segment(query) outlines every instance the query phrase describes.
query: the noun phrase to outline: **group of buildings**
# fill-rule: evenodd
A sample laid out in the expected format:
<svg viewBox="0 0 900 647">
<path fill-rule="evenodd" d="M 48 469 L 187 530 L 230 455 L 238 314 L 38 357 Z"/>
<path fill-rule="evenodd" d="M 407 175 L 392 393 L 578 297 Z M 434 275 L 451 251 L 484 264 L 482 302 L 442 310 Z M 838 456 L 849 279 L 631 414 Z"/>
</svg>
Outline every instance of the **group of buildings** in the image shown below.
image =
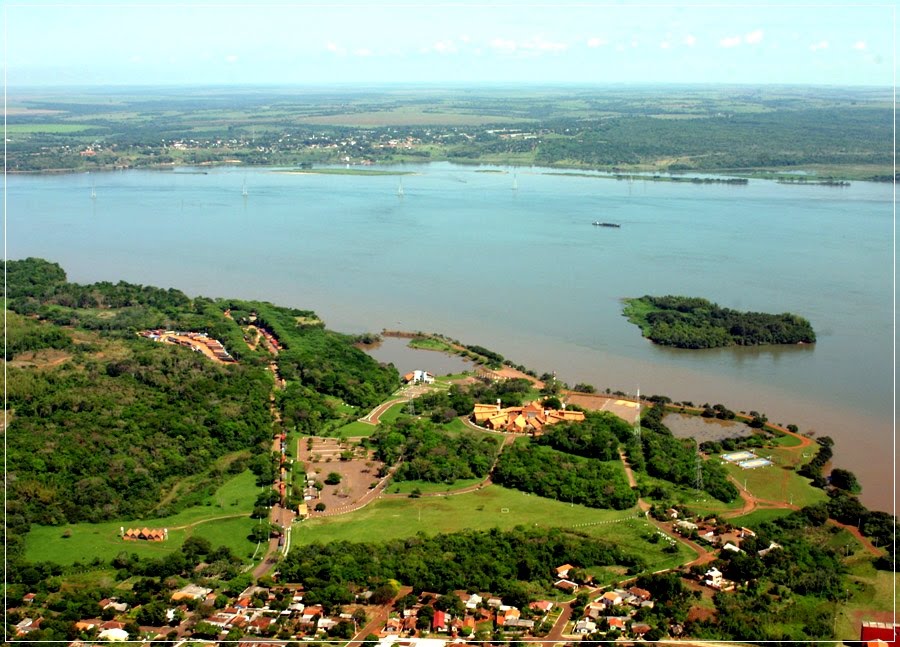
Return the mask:
<svg viewBox="0 0 900 647">
<path fill-rule="evenodd" d="M 502 407 L 499 399 L 496 404 L 475 403 L 472 415 L 475 423 L 490 430 L 495 431 L 538 434 L 547 426 L 561 422 L 580 422 L 586 420 L 583 411 L 566 410 L 565 405 L 560 409 L 554 409 L 546 408 L 542 402 L 536 400 L 521 406 Z"/>
<path fill-rule="evenodd" d="M 224 363 L 233 363 L 237 361 L 229 354 L 220 341 L 209 337 L 206 333 L 171 331 L 157 330 L 147 330 L 138 332 L 138 335 L 153 341 L 183 346 L 197 352 L 207 351 L 212 357 Z"/>
</svg>

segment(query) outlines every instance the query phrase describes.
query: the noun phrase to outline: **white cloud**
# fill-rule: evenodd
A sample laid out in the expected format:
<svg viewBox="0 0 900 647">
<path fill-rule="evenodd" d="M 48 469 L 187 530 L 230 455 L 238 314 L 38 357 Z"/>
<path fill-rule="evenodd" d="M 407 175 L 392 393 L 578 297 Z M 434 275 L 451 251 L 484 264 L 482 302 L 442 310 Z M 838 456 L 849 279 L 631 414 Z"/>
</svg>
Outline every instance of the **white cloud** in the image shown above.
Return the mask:
<svg viewBox="0 0 900 647">
<path fill-rule="evenodd" d="M 615 49 L 619 52 L 624 52 L 625 50 L 625 46 L 622 44 L 618 44 Z"/>
<path fill-rule="evenodd" d="M 346 49 L 340 46 L 333 42 L 328 42 L 325 47 L 330 52 L 335 54 L 342 55 L 346 54 Z"/>
<path fill-rule="evenodd" d="M 809 46 L 809 49 L 814 52 L 823 49 L 827 49 L 829 46 L 829 42 L 826 40 L 822 40 L 817 43 L 814 43 Z"/>
<path fill-rule="evenodd" d="M 597 48 L 608 44 L 608 42 L 605 38 L 597 37 L 593 37 L 588 39 L 586 43 L 589 48 Z"/>
<path fill-rule="evenodd" d="M 660 42 L 659 47 L 662 49 L 668 49 L 671 47 L 671 43 L 667 41 L 664 41 Z"/>
<path fill-rule="evenodd" d="M 856 50 L 860 50 L 861 51 L 866 49 L 868 44 L 864 41 L 857 41 L 857 42 L 853 44 L 852 48 Z"/>
<path fill-rule="evenodd" d="M 455 53 L 458 51 L 455 45 L 452 40 L 446 40 L 435 42 L 432 46 L 433 50 L 439 53 L 446 54 L 450 54 Z"/>
<path fill-rule="evenodd" d="M 234 63 L 238 61 L 239 57 L 236 55 L 230 54 L 232 55 L 227 55 L 224 60 L 228 63 Z"/>
<path fill-rule="evenodd" d="M 517 50 L 517 45 L 515 41 L 498 38 L 494 38 L 490 43 L 490 47 L 498 50 L 510 52 Z"/>
<path fill-rule="evenodd" d="M 464 34 L 459 36 L 459 40 L 464 43 L 468 43 L 470 42 L 470 38 L 468 35 Z"/>
<path fill-rule="evenodd" d="M 693 47 L 696 43 L 696 37 L 690 34 L 689 34 L 684 38 L 683 42 L 686 46 Z"/>
<path fill-rule="evenodd" d="M 638 47 L 639 44 L 637 40 L 635 39 L 633 39 L 630 44 L 632 48 L 634 48 Z"/>
<path fill-rule="evenodd" d="M 518 41 L 500 38 L 493 39 L 490 43 L 491 47 L 504 53 L 510 53 L 517 52 L 523 55 L 536 55 L 542 52 L 558 52 L 566 50 L 569 46 L 565 43 L 551 41 L 545 39 L 541 36 L 537 36 L 528 40 L 522 41 Z"/>
<path fill-rule="evenodd" d="M 365 48 L 360 48 L 356 50 L 355 49 L 354 54 L 359 57 L 369 57 L 374 55 L 371 49 Z"/>
<path fill-rule="evenodd" d="M 765 33 L 762 30 L 758 29 L 748 33 L 744 37 L 744 42 L 751 44 L 755 44 L 761 42 Z"/>
<path fill-rule="evenodd" d="M 723 38 L 719 41 L 719 45 L 725 48 L 729 48 L 737 46 L 741 44 L 742 40 L 740 36 L 732 36 Z"/>
<path fill-rule="evenodd" d="M 129 62 L 134 63 L 139 63 L 143 62 L 143 58 L 139 55 L 134 55 L 129 58 Z"/>
</svg>

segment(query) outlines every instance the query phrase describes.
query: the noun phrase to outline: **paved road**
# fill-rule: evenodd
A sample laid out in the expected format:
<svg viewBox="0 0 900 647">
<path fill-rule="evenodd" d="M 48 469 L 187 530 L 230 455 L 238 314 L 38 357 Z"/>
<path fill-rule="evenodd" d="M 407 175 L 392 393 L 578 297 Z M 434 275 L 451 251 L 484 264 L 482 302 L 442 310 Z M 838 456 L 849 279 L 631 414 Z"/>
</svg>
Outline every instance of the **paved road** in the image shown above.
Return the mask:
<svg viewBox="0 0 900 647">
<path fill-rule="evenodd" d="M 396 600 L 412 592 L 412 587 L 401 587 L 396 596 L 388 603 L 379 607 L 375 615 L 364 627 L 360 629 L 351 642 L 344 647 L 363 647 L 365 637 L 370 634 L 378 635 L 385 624 Z"/>
</svg>

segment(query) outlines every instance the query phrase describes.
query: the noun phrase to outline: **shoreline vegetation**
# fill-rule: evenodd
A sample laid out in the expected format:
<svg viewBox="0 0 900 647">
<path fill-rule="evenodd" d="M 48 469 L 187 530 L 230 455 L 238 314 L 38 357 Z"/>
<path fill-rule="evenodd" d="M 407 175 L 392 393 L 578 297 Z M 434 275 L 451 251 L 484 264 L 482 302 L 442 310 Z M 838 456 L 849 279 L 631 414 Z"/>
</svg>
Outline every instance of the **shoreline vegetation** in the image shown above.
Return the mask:
<svg viewBox="0 0 900 647">
<path fill-rule="evenodd" d="M 490 433 L 466 423 L 477 401 L 516 407 L 537 399 L 550 407 L 573 395 L 598 393 L 587 383 L 570 389 L 550 372 L 540 376 L 483 346 L 470 345 L 437 333 L 386 331 L 352 337 L 327 330 L 313 312 L 263 302 L 191 297 L 173 289 L 110 282 L 71 284 L 60 265 L 34 258 L 8 262 L 10 404 L 16 424 L 9 438 L 12 481 L 8 528 L 11 597 L 19 600 L 33 591 L 32 609 L 45 608 L 44 635 L 64 635 L 77 618 L 97 616 L 97 599 L 129 580 L 142 605 L 159 606 L 178 584 L 193 582 L 224 592 L 220 608 L 257 580 L 261 586 L 271 586 L 262 569 L 250 574 L 246 562 L 272 565 L 277 560 L 256 556 L 266 541 L 275 549 L 281 529 L 262 522 L 273 519 L 268 506 L 294 508 L 303 502 L 305 489 L 341 484 L 341 472 L 332 472 L 319 487 L 309 486 L 309 470 L 301 454 L 301 438 L 308 450 L 332 425 L 394 403 L 368 438 L 356 438 L 324 471 L 350 463 L 357 449 L 368 460 L 360 475 L 374 470 L 408 491 L 314 517 L 298 533 L 278 568 L 284 581 L 304 585 L 306 601 L 352 603 L 351 591 L 386 581 L 440 593 L 460 589 L 498 592 L 522 606 L 551 594 L 555 565 L 567 559 L 606 586 L 629 578 L 666 578 L 677 589 L 712 563 L 732 581 L 748 583 L 719 605 L 717 619 L 691 625 L 685 635 L 700 638 L 782 637 L 782 629 L 751 634 L 738 601 L 765 600 L 766 627 L 784 620 L 792 638 L 833 637 L 838 602 L 848 605 L 893 565 L 894 520 L 887 512 L 870 511 L 855 498 L 861 488 L 852 472 L 830 467 L 832 440 L 769 422 L 764 412 L 734 412 L 719 404 L 676 402 L 658 394 L 643 398 L 639 430 L 610 411 L 585 410 L 583 423 L 559 422 L 539 435 Z M 395 391 L 400 377 L 392 366 L 379 364 L 357 349 L 387 336 L 409 339 L 410 346 L 468 356 L 479 364 L 479 378 L 406 395 L 414 415 Z M 725 533 L 731 526 L 752 525 L 741 552 L 715 554 L 670 531 L 670 510 L 710 522 Z M 744 437 L 702 442 L 679 438 L 662 421 L 669 410 L 723 420 L 743 419 L 757 433 Z M 151 342 L 135 333 L 146 328 L 208 329 L 238 360 L 220 366 L 196 351 Z M 135 553 L 119 539 L 122 529 L 155 518 L 173 533 L 164 544 L 134 544 Z M 76 608 L 62 604 L 72 593 L 71 581 L 96 571 L 106 573 L 107 588 Z M 740 450 L 766 455 L 770 467 L 744 472 L 725 453 Z M 823 618 L 820 627 L 782 614 L 775 602 L 787 601 Z M 866 574 L 851 597 L 843 565 L 864 562 Z M 669 607 L 662 588 L 656 598 L 666 613 L 643 618 L 669 631 Z M 773 558 L 754 559 L 774 541 L 780 551 Z M 684 595 L 679 613 L 686 616 L 693 602 Z M 351 483 L 328 496 L 350 496 Z M 281 490 L 281 503 L 272 483 L 292 485 Z M 606 398 L 629 398 L 606 388 Z M 181 454 L 195 461 L 171 465 Z M 363 492 L 371 474 L 354 486 Z"/>
<path fill-rule="evenodd" d="M 798 176 L 833 187 L 848 181 L 893 181 L 890 95 L 881 89 L 835 88 L 827 91 L 769 86 L 751 94 L 730 88 L 582 88 L 576 99 L 570 90 L 524 87 L 512 97 L 503 89 L 484 88 L 462 101 L 458 91 L 420 89 L 402 97 L 390 91 L 347 92 L 339 98 L 287 88 L 220 95 L 199 90 L 174 108 L 169 94 L 150 88 L 132 95 L 107 89 L 87 94 L 64 90 L 37 97 L 11 94 L 7 149 L 8 173 L 70 172 L 225 165 L 252 167 L 313 168 L 350 165 L 350 170 L 373 165 L 419 164 L 437 161 L 471 165 L 568 169 L 614 173 L 722 175 L 788 180 Z M 655 181 L 706 181 L 686 178 Z M 197 115 L 204 115 L 204 125 L 198 128 Z"/>
<path fill-rule="evenodd" d="M 624 298 L 623 316 L 641 329 L 642 335 L 657 344 L 686 349 L 700 349 L 733 346 L 747 346 L 781 344 L 808 344 L 817 341 L 811 325 L 806 319 L 790 313 L 772 314 L 753 312 L 741 312 L 721 307 L 704 299 L 680 296 L 657 297 L 646 295 L 639 298 Z"/>
<path fill-rule="evenodd" d="M 376 176 L 394 176 L 415 175 L 416 173 L 412 171 L 401 171 L 360 168 L 356 167 L 346 168 L 326 167 L 328 168 L 304 168 L 285 170 L 279 169 L 272 172 L 286 174 L 316 174 L 339 175 Z"/>
</svg>

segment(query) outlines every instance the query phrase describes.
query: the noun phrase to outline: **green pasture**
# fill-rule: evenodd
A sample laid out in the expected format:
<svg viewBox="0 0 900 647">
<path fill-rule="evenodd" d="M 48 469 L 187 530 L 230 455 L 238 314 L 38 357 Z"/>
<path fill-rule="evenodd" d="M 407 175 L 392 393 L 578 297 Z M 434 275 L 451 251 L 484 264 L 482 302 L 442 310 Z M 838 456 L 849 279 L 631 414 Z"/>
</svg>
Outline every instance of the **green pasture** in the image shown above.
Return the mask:
<svg viewBox="0 0 900 647">
<path fill-rule="evenodd" d="M 762 523 L 784 517 L 791 514 L 792 510 L 781 508 L 762 508 L 741 516 L 732 518 L 728 520 L 732 525 L 746 527 L 753 529 L 757 527 Z"/>
<path fill-rule="evenodd" d="M 401 402 L 394 405 L 387 410 L 380 418 L 381 421 L 386 422 L 392 422 L 396 420 L 398 416 L 407 412 L 409 404 L 405 402 Z"/>
<path fill-rule="evenodd" d="M 636 514 L 636 509 L 620 511 L 594 509 L 547 499 L 494 485 L 490 485 L 476 492 L 454 496 L 393 499 L 381 499 L 355 512 L 345 515 L 307 520 L 303 522 L 294 539 L 298 544 L 341 540 L 362 541 L 385 541 L 414 535 L 420 531 L 430 534 L 456 532 L 467 528 L 483 530 L 493 528 L 509 529 L 519 525 L 570 527 L 587 523 L 620 519 Z"/>
<path fill-rule="evenodd" d="M 836 622 L 836 636 L 844 640 L 858 639 L 860 621 L 868 619 L 886 621 L 890 616 L 894 599 L 898 591 L 898 579 L 895 573 L 875 569 L 870 558 L 850 560 L 848 578 L 849 584 L 848 591 L 849 599 L 838 606 Z"/>
<path fill-rule="evenodd" d="M 780 464 L 780 457 L 773 453 L 771 457 L 776 464 L 769 466 L 752 469 L 743 469 L 737 465 L 725 462 L 725 469 L 737 482 L 741 488 L 746 484 L 747 490 L 756 497 L 772 501 L 785 502 L 801 507 L 821 502 L 827 500 L 827 496 L 823 490 L 811 486 L 809 480 L 799 475 L 787 466 Z"/>
<path fill-rule="evenodd" d="M 296 526 L 293 541 L 299 546 L 316 542 L 349 541 L 386 541 L 412 536 L 419 532 L 430 534 L 459 532 L 466 529 L 481 530 L 496 528 L 507 530 L 519 525 L 568 528 L 597 538 L 614 542 L 625 550 L 642 555 L 651 571 L 677 566 L 693 558 L 693 553 L 679 544 L 678 552 L 672 555 L 662 552 L 669 542 L 650 543 L 647 539 L 656 531 L 644 518 L 636 518 L 637 508 L 619 511 L 594 509 L 547 499 L 493 485 L 472 493 L 442 497 L 402 498 L 384 498 L 351 514 L 307 520 Z M 597 576 L 614 582 L 622 575 L 607 568 L 604 575 L 598 572 Z"/>
<path fill-rule="evenodd" d="M 253 544 L 246 539 L 256 521 L 248 517 L 260 488 L 255 485 L 255 476 L 248 470 L 227 481 L 213 494 L 203 506 L 195 506 L 169 517 L 139 520 L 120 520 L 97 523 L 68 524 L 60 526 L 34 526 L 26 536 L 25 558 L 29 561 L 50 561 L 66 565 L 78 561 L 87 562 L 95 558 L 107 561 L 123 550 L 145 557 L 162 556 L 180 547 L 187 538 L 196 534 L 210 540 L 214 546 L 226 545 L 241 557 L 246 557 L 252 552 Z M 169 540 L 162 542 L 125 541 L 119 536 L 122 527 L 127 528 L 169 528 Z"/>
<path fill-rule="evenodd" d="M 30 134 L 43 133 L 62 134 L 82 132 L 88 130 L 96 129 L 96 126 L 77 124 L 48 123 L 46 124 L 8 124 L 6 128 L 8 134 Z"/>
<path fill-rule="evenodd" d="M 410 340 L 407 346 L 415 349 L 430 350 L 444 352 L 452 354 L 456 354 L 457 350 L 448 343 L 439 339 L 431 337 L 418 337 Z"/>
<path fill-rule="evenodd" d="M 665 500 L 653 498 L 649 496 L 643 497 L 645 501 L 657 504 L 678 503 L 686 506 L 696 513 L 703 515 L 714 513 L 723 513 L 739 509 L 744 504 L 741 498 L 737 497 L 732 501 L 727 503 L 717 500 L 707 493 L 680 485 L 639 472 L 636 472 L 635 477 L 643 492 L 647 486 L 658 486 L 669 492 L 671 497 Z"/>
<path fill-rule="evenodd" d="M 368 437 L 375 433 L 379 426 L 358 421 L 354 421 L 337 429 L 334 434 L 341 438 L 358 437 Z"/>
<path fill-rule="evenodd" d="M 472 479 L 461 479 L 456 481 L 451 485 L 444 483 L 436 483 L 417 480 L 397 482 L 393 481 L 388 487 L 386 492 L 393 493 L 409 494 L 417 489 L 422 493 L 449 493 L 463 489 L 479 483 L 484 479 L 474 478 Z"/>
</svg>

